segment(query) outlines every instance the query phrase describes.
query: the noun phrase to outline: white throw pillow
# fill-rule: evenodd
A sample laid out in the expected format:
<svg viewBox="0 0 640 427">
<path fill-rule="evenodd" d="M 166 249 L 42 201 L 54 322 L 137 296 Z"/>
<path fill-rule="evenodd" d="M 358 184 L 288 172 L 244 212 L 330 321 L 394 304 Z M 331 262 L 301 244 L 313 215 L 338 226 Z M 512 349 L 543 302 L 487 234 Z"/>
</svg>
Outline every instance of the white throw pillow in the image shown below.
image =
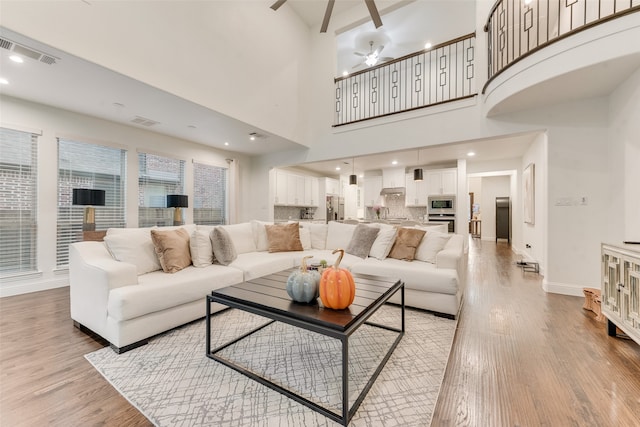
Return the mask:
<svg viewBox="0 0 640 427">
<path fill-rule="evenodd" d="M 328 224 L 326 244 L 326 249 L 334 250 L 337 249 L 346 249 L 348 246 L 351 240 L 357 224 L 347 224 L 331 221 Z"/>
<path fill-rule="evenodd" d="M 326 248 L 326 244 L 327 232 L 328 228 L 327 224 L 302 223 L 300 224 L 301 228 L 309 229 L 311 236 L 311 245 L 312 249 L 320 249 L 324 250 Z"/>
<path fill-rule="evenodd" d="M 269 244 L 266 230 L 265 225 L 272 225 L 272 222 L 266 222 L 255 220 L 251 221 L 253 236 L 257 251 L 269 251 Z"/>
<path fill-rule="evenodd" d="M 118 261 L 130 263 L 136 265 L 138 275 L 160 270 L 162 268 L 156 254 L 155 249 L 150 233 L 151 228 L 143 228 L 141 229 L 128 229 L 128 232 L 108 232 L 104 239 L 105 244 L 112 255 Z"/>
<path fill-rule="evenodd" d="M 303 250 L 308 250 L 312 249 L 311 234 L 310 228 L 306 228 L 300 227 L 299 233 L 299 237 L 303 248 Z"/>
<path fill-rule="evenodd" d="M 228 233 L 231 240 L 232 241 L 237 254 L 256 252 L 257 250 L 254 238 L 252 224 L 249 222 L 237 224 L 220 226 Z"/>
<path fill-rule="evenodd" d="M 442 233 L 437 231 L 429 230 L 428 227 L 415 227 L 427 231 L 416 251 L 415 258 L 417 260 L 423 261 L 435 264 L 437 255 L 445 246 L 451 237 L 451 235 L 447 233 Z"/>
<path fill-rule="evenodd" d="M 369 252 L 369 256 L 380 260 L 384 260 L 390 252 L 396 238 L 397 230 L 395 227 L 384 224 L 373 224 L 371 225 L 380 227 L 380 231 L 377 236 Z"/>
<path fill-rule="evenodd" d="M 192 263 L 195 267 L 204 267 L 213 264 L 213 251 L 210 237 L 210 232 L 204 229 L 199 228 L 193 232 L 190 237 L 190 247 Z"/>
</svg>

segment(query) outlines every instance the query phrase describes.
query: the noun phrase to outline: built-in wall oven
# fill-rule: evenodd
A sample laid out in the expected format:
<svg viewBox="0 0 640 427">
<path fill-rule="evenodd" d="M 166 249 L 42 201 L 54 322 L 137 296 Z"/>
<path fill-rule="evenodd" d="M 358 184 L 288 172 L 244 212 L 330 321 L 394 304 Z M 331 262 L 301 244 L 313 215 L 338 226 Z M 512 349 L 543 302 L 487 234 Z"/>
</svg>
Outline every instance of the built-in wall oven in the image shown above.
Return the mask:
<svg viewBox="0 0 640 427">
<path fill-rule="evenodd" d="M 455 195 L 440 195 L 436 196 L 428 196 L 428 222 L 446 222 L 448 226 L 448 232 L 454 233 L 456 229 L 455 225 L 456 205 Z"/>
</svg>

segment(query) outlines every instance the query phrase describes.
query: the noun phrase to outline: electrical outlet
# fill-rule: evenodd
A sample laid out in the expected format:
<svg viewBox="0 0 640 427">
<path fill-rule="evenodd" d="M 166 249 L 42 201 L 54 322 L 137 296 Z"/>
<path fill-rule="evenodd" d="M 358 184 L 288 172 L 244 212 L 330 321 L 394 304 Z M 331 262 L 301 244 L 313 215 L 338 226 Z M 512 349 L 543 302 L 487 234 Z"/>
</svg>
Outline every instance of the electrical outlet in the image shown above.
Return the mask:
<svg viewBox="0 0 640 427">
<path fill-rule="evenodd" d="M 525 245 L 527 249 L 530 249 L 531 247 L 531 245 L 529 244 L 527 244 Z"/>
</svg>

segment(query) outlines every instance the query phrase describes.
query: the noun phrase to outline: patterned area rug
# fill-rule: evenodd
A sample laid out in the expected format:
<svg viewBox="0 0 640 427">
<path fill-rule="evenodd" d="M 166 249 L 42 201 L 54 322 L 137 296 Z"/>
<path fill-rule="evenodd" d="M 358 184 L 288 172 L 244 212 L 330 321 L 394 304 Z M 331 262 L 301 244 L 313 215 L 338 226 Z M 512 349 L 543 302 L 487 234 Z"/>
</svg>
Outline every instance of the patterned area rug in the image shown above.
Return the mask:
<svg viewBox="0 0 640 427">
<path fill-rule="evenodd" d="M 107 348 L 85 355 L 86 359 L 131 403 L 157 426 L 335 426 L 339 424 L 205 356 L 205 323 L 201 320 L 153 338 L 147 345 L 120 355 Z M 437 317 L 424 312 L 406 309 L 406 333 L 351 421 L 350 426 L 426 426 L 430 423 L 449 355 L 457 321 Z M 276 322 L 224 350 L 221 355 L 332 410 L 339 412 L 341 395 L 341 354 L 339 341 Z M 397 335 L 387 330 L 364 325 L 349 340 L 350 406 L 355 400 Z M 213 316 L 212 349 L 266 323 L 266 319 L 233 308 Z M 399 309 L 394 306 L 383 306 L 370 321 L 399 328 Z"/>
</svg>

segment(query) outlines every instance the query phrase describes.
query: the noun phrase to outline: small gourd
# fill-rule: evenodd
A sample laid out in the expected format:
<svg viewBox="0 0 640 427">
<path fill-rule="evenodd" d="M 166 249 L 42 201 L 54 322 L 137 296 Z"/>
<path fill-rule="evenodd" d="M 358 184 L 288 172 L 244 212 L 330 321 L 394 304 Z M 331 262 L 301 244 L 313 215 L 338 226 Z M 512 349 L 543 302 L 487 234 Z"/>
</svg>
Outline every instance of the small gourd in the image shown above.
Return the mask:
<svg viewBox="0 0 640 427">
<path fill-rule="evenodd" d="M 322 303 L 325 307 L 338 310 L 346 308 L 352 303 L 355 297 L 355 284 L 351 271 L 338 267 L 344 255 L 344 249 L 336 249 L 332 253 L 341 252 L 334 265 L 324 270 L 320 280 L 320 296 Z"/>
<path fill-rule="evenodd" d="M 302 259 L 300 269 L 293 272 L 288 277 L 286 285 L 286 290 L 291 299 L 296 302 L 309 303 L 317 299 L 319 292 L 318 286 L 320 278 L 320 276 L 318 272 L 314 270 L 308 270 L 307 267 L 306 260 L 313 257 L 311 256 L 307 256 Z"/>
</svg>

